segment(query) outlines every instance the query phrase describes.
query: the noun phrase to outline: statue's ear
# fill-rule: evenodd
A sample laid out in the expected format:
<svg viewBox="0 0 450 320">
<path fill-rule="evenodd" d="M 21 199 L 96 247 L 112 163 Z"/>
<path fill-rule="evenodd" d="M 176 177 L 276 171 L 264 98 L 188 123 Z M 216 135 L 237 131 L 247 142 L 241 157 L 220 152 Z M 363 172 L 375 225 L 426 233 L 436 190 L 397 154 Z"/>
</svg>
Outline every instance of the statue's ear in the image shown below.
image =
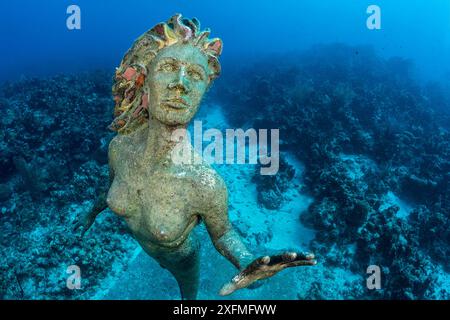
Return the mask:
<svg viewBox="0 0 450 320">
<path fill-rule="evenodd" d="M 213 72 L 210 76 L 210 82 L 215 79 L 219 75 L 221 71 L 221 67 L 217 57 L 210 54 L 208 54 L 208 63 L 209 67 Z"/>
<path fill-rule="evenodd" d="M 221 39 L 219 38 L 215 38 L 205 44 L 205 51 L 210 54 L 216 56 L 220 56 L 221 52 L 222 54 L 223 43 Z"/>
</svg>

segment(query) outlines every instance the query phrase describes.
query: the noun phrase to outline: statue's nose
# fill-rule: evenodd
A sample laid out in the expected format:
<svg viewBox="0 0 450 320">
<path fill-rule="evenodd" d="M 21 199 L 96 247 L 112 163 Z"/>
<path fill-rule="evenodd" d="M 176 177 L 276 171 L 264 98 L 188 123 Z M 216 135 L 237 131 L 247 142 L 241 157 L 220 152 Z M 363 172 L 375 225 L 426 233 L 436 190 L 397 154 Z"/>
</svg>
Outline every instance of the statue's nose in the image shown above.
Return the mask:
<svg viewBox="0 0 450 320">
<path fill-rule="evenodd" d="M 184 67 L 181 67 L 177 75 L 175 80 L 169 84 L 168 88 L 171 89 L 176 89 L 181 91 L 185 93 L 189 91 L 189 81 L 186 76 L 186 71 Z"/>
</svg>

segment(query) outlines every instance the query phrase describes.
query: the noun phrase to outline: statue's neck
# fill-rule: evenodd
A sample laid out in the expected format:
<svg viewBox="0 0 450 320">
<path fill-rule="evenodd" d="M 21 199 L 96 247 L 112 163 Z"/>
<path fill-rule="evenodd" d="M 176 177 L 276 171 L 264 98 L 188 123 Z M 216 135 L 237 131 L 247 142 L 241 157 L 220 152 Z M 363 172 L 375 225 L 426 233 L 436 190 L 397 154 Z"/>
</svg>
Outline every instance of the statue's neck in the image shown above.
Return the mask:
<svg viewBox="0 0 450 320">
<path fill-rule="evenodd" d="M 145 159 L 161 160 L 166 159 L 171 156 L 171 153 L 175 146 L 180 142 L 174 138 L 180 135 L 174 135 L 175 130 L 182 129 L 186 129 L 186 125 L 170 126 L 162 123 L 156 119 L 150 116 L 146 139 L 145 154 Z"/>
</svg>

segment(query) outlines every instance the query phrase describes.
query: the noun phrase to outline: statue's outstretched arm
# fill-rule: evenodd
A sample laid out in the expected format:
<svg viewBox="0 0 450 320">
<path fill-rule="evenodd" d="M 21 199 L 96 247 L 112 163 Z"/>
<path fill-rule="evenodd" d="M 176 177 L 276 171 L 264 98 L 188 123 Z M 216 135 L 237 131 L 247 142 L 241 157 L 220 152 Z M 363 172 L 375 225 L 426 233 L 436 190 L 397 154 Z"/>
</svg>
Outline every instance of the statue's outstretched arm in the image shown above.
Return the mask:
<svg viewBox="0 0 450 320">
<path fill-rule="evenodd" d="M 289 267 L 304 266 L 311 266 L 316 264 L 315 258 L 313 254 L 291 251 L 286 251 L 279 254 L 262 256 L 257 258 L 252 254 L 248 250 L 231 224 L 228 217 L 228 211 L 227 194 L 225 189 L 225 192 L 219 192 L 213 200 L 213 204 L 208 213 L 202 216 L 209 234 L 217 250 L 238 268 L 240 272 L 228 283 L 223 286 L 219 293 L 222 295 L 228 295 L 239 289 L 254 286 L 256 281 L 268 278 Z"/>
<path fill-rule="evenodd" d="M 214 245 L 218 252 L 230 261 L 237 269 L 242 270 L 256 258 L 246 247 L 239 235 L 231 224 L 228 215 L 228 197 L 226 187 L 218 189 L 214 196 L 210 204 L 211 204 L 202 216 L 204 222 L 207 230 Z"/>
<path fill-rule="evenodd" d="M 110 165 L 109 178 L 109 183 L 101 188 L 95 201 L 93 206 L 88 213 L 76 220 L 74 226 L 75 231 L 81 228 L 81 236 L 82 238 L 87 231 L 92 225 L 95 221 L 96 217 L 108 207 L 106 200 L 108 192 L 114 178 L 114 171 Z"/>
<path fill-rule="evenodd" d="M 242 270 L 256 258 L 246 247 L 239 235 L 228 220 L 226 221 L 219 221 L 215 219 L 211 220 L 205 219 L 205 224 L 215 247 L 217 251 L 230 261 L 237 269 Z"/>
</svg>

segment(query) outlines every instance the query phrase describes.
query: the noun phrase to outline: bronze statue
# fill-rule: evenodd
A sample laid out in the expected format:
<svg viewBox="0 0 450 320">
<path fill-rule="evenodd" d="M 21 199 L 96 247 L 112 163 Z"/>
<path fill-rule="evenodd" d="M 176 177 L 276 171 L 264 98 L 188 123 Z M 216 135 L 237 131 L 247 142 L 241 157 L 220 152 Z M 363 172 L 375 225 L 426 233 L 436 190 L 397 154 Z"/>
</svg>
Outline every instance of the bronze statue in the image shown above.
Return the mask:
<svg viewBox="0 0 450 320">
<path fill-rule="evenodd" d="M 196 18 L 186 19 L 177 13 L 165 23 L 160 23 L 137 39 L 132 47 L 126 54 L 116 72 L 113 92 L 115 103 L 114 120 L 110 128 L 118 132 L 109 145 L 110 186 L 100 197 L 88 215 L 78 223 L 77 227 L 82 227 L 82 235 L 90 227 L 99 213 L 108 207 L 114 212 L 125 219 L 132 233 L 143 249 L 163 267 L 168 269 L 177 280 L 183 299 L 195 299 L 198 291 L 199 275 L 199 242 L 192 230 L 200 221 L 204 222 L 216 249 L 241 271 L 219 293 L 225 295 L 272 275 L 287 267 L 315 264 L 314 255 L 292 252 L 286 252 L 280 255 L 257 258 L 248 251 L 229 221 L 227 187 L 218 173 L 195 152 L 188 139 L 174 139 L 173 131 L 185 128 L 197 112 L 203 96 L 220 72 L 219 56 L 222 49 L 222 42 L 219 38 L 209 39 L 209 30 L 201 31 L 199 22 Z M 191 164 L 176 164 L 173 160 L 173 149 L 181 144 L 187 148 L 195 161 Z"/>
</svg>

